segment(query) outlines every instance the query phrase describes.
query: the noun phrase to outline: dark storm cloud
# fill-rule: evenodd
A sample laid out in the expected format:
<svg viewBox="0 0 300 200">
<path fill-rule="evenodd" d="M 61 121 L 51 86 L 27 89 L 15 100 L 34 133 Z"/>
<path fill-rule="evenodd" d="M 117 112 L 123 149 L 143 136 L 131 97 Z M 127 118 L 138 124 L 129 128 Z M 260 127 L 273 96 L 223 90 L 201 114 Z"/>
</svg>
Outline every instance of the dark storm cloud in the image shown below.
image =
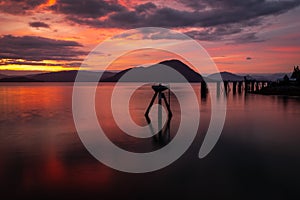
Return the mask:
<svg viewBox="0 0 300 200">
<path fill-rule="evenodd" d="M 186 6 L 195 10 L 201 10 L 206 8 L 207 6 L 203 1 L 199 0 L 175 0 L 178 2 Z"/>
<path fill-rule="evenodd" d="M 67 12 L 59 10 L 58 11 L 66 14 L 70 14 L 69 19 L 77 23 L 88 25 L 95 27 L 108 27 L 131 28 L 150 26 L 165 27 L 171 28 L 178 27 L 209 27 L 226 24 L 241 23 L 251 25 L 251 22 L 255 22 L 261 18 L 267 16 L 281 14 L 300 5 L 300 0 L 273 1 L 263 0 L 251 0 L 247 1 L 233 0 L 217 0 L 215 1 L 203 0 L 201 1 L 179 1 L 187 6 L 193 7 L 193 10 L 189 11 L 176 9 L 169 7 L 160 7 L 150 2 L 143 4 L 141 4 L 131 9 L 120 7 L 119 10 L 117 4 L 115 9 L 112 9 L 110 4 L 100 1 L 103 5 L 104 12 L 89 11 L 91 3 L 87 3 L 86 7 L 82 6 L 80 11 Z M 96 19 L 106 12 L 111 12 L 107 17 L 107 19 L 102 20 Z"/>
<path fill-rule="evenodd" d="M 258 27 L 265 23 L 266 17 L 279 15 L 299 6 L 300 0 L 283 0 L 279 1 L 263 0 L 249 0 L 245 1 L 241 0 L 175 0 L 176 2 L 189 9 L 181 9 L 169 6 L 162 6 L 151 1 L 128 8 L 119 4 L 117 0 L 57 0 L 55 4 L 48 8 L 54 13 L 63 14 L 67 20 L 77 24 L 98 28 L 120 28 L 124 29 L 144 27 L 185 28 L 187 34 L 194 38 L 198 38 L 202 40 L 216 40 L 223 39 L 228 35 L 241 34 L 236 38 L 236 42 L 258 42 L 263 41 L 257 37 L 253 29 L 245 31 L 248 27 Z M 34 10 L 38 6 L 47 1 L 45 0 L 3 0 L 0 5 L 0 11 L 9 12 L 13 14 L 23 14 Z M 41 24 L 34 24 L 38 26 L 46 28 L 46 26 Z"/>
<path fill-rule="evenodd" d="M 151 11 L 151 9 L 156 9 L 157 7 L 154 3 L 150 2 L 142 4 L 141 4 L 135 7 L 135 11 L 138 12 L 138 13 Z"/>
<path fill-rule="evenodd" d="M 83 46 L 74 41 L 56 40 L 51 39 L 42 37 L 30 36 L 26 36 L 18 37 L 10 35 L 5 35 L 0 38 L 0 47 L 1 45 L 0 54 L 0 59 L 23 59 L 29 61 L 55 60 L 82 60 L 78 57 L 86 54 L 86 52 L 80 51 L 76 49 Z"/>
<path fill-rule="evenodd" d="M 299 0 L 243 0 L 245 1 L 237 0 L 187 0 L 189 1 L 183 0 L 178 0 L 176 1 L 194 10 L 213 9 L 216 11 L 220 10 L 225 11 L 232 11 L 237 12 L 241 10 L 245 11 L 247 11 L 243 14 L 248 16 L 251 15 L 256 15 L 273 14 L 277 12 L 284 11 L 291 8 L 296 6 L 299 5 Z M 257 11 L 254 14 L 253 11 Z"/>
<path fill-rule="evenodd" d="M 66 17 L 76 23 L 93 27 L 112 27 L 125 29 L 129 28 L 146 27 L 187 28 L 192 29 L 184 33 L 195 39 L 206 41 L 214 41 L 227 40 L 226 43 L 245 43 L 260 42 L 265 41 L 256 35 L 256 31 L 252 29 L 265 24 L 265 17 L 278 15 L 288 11 L 300 5 L 300 0 L 277 1 L 257 0 L 242 1 L 238 0 L 220 0 L 212 1 L 208 0 L 196 1 L 179 1 L 192 9 L 191 11 L 175 9 L 170 7 L 160 7 L 151 2 L 138 5 L 131 9 L 123 8 L 116 12 L 112 12 L 102 21 L 97 18 L 84 18 L 74 14 Z M 144 39 L 176 39 L 176 35 L 165 34 L 151 35 L 145 33 Z M 250 30 L 244 30 L 250 27 Z"/>
<path fill-rule="evenodd" d="M 47 24 L 43 22 L 37 21 L 35 22 L 31 22 L 28 24 L 32 27 L 37 28 L 50 28 L 50 25 Z"/>
<path fill-rule="evenodd" d="M 0 5 L 0 11 L 6 13 L 8 13 L 16 15 L 22 15 L 31 13 L 35 8 L 47 2 L 47 0 L 1 0 Z"/>
<path fill-rule="evenodd" d="M 252 58 L 250 57 L 246 57 L 246 60 L 252 60 Z"/>
<path fill-rule="evenodd" d="M 57 0 L 55 6 L 54 4 L 51 8 L 52 10 L 58 13 L 62 13 L 67 15 L 74 16 L 81 18 L 96 18 L 100 17 L 105 16 L 109 13 L 114 12 L 121 11 L 125 9 L 124 7 L 116 3 L 110 3 L 106 1 L 102 0 L 82 0 L 78 1 L 70 0 Z"/>
</svg>

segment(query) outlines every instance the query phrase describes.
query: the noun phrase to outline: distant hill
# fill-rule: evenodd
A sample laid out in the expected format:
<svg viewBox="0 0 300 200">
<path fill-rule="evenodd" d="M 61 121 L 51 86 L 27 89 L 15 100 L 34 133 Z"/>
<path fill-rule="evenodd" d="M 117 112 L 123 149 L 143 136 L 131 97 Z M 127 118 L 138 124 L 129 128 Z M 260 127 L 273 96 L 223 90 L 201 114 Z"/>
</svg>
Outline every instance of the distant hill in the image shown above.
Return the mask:
<svg viewBox="0 0 300 200">
<path fill-rule="evenodd" d="M 220 74 L 223 80 L 226 81 L 243 81 L 245 76 L 246 76 L 248 80 L 265 81 L 278 81 L 276 80 L 281 79 L 287 74 L 289 78 L 291 75 L 291 73 L 283 73 L 265 74 L 236 74 L 224 71 L 225 72 L 220 72 Z M 215 81 L 219 78 L 218 77 L 217 73 L 207 76 L 207 77 Z"/>
<path fill-rule="evenodd" d="M 134 69 L 133 68 L 130 68 L 123 70 L 119 72 L 112 76 L 102 80 L 105 82 L 117 82 L 124 74 L 130 70 Z"/>
<path fill-rule="evenodd" d="M 174 69 L 180 73 L 190 82 L 199 82 L 203 81 L 203 79 L 201 75 L 182 62 L 178 60 L 174 59 L 175 60 L 169 60 L 158 63 L 161 64 L 166 65 Z"/>
<path fill-rule="evenodd" d="M 173 69 L 174 69 L 182 75 L 184 76 L 187 81 L 192 82 L 199 82 L 203 81 L 203 80 L 202 76 L 193 70 L 188 66 L 182 62 L 178 60 L 168 60 L 150 66 L 148 67 L 139 67 L 126 69 L 120 72 L 109 78 L 105 79 L 104 80 L 104 81 L 109 82 L 116 82 L 120 80 L 120 79 L 125 73 L 130 71 L 133 74 L 135 74 L 134 78 L 130 79 L 131 82 L 181 82 L 180 80 L 176 80 L 168 74 L 161 72 L 156 73 L 154 77 L 152 72 L 160 71 L 161 68 L 162 70 L 162 65 L 168 66 Z"/>
<path fill-rule="evenodd" d="M 4 75 L 8 77 L 19 76 L 25 76 L 29 75 L 38 74 L 45 73 L 45 71 L 39 71 L 33 70 L 35 71 L 25 70 L 0 70 L 0 72 L 3 76 Z"/>
<path fill-rule="evenodd" d="M 0 82 L 42 82 L 44 81 L 37 80 L 24 76 L 18 76 L 14 77 L 7 77 L 0 79 Z"/>
<path fill-rule="evenodd" d="M 275 73 L 273 74 L 250 74 L 250 75 L 252 78 L 253 79 L 260 81 L 260 80 L 267 81 L 278 81 L 276 80 L 281 79 L 287 74 L 289 78 L 291 75 L 291 73 Z"/>
<path fill-rule="evenodd" d="M 77 74 L 78 71 L 76 70 L 72 71 L 66 71 L 54 72 L 44 73 L 35 75 L 31 75 L 27 76 L 29 77 L 36 80 L 47 82 L 74 82 L 76 78 Z M 98 75 L 99 74 L 94 72 L 88 71 L 81 71 L 82 75 L 83 81 L 91 81 L 96 79 Z M 102 74 L 102 79 L 105 79 L 114 75 L 116 74 L 112 72 L 104 72 L 103 76 Z"/>
<path fill-rule="evenodd" d="M 5 78 L 0 79 L 1 82 L 74 82 L 78 71 L 74 70 L 75 71 L 69 71 L 51 72 L 38 74 L 23 76 L 5 76 Z M 82 81 L 92 81 L 98 78 L 99 74 L 95 72 L 87 71 L 82 71 Z M 102 75 L 101 80 L 108 78 L 116 74 L 113 72 L 104 72 Z M 103 72 L 98 72 L 101 73 Z"/>
<path fill-rule="evenodd" d="M 225 72 L 220 72 L 221 78 L 222 76 L 223 81 L 243 81 L 244 79 L 244 77 L 242 76 L 236 75 L 236 74 L 224 71 Z M 216 81 L 218 81 L 219 74 L 217 73 L 213 74 L 212 74 L 207 77 L 210 79 Z"/>
<path fill-rule="evenodd" d="M 5 78 L 8 76 L 1 74 L 0 75 L 0 79 Z"/>
</svg>

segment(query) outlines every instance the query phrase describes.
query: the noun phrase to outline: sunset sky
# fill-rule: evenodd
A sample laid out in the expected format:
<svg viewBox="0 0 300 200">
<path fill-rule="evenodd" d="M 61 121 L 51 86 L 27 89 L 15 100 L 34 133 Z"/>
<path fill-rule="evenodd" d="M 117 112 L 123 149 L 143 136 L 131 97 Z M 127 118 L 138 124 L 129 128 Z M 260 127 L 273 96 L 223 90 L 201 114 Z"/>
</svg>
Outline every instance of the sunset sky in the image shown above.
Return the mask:
<svg viewBox="0 0 300 200">
<path fill-rule="evenodd" d="M 0 65 L 1 73 L 11 70 L 21 70 L 52 71 L 77 69 L 87 54 L 103 40 L 129 29 L 143 27 L 162 27 L 182 32 L 196 40 L 204 47 L 216 63 L 220 71 L 229 71 L 237 73 L 263 73 L 290 72 L 294 65 L 300 65 L 300 0 L 181 0 L 135 1 L 123 0 L 7 0 L 0 0 Z M 112 68 L 117 70 L 138 65 L 145 62 L 137 56 L 128 56 Z M 161 52 L 152 51 L 148 61 L 156 62 L 173 57 L 167 54 L 165 58 Z"/>
</svg>

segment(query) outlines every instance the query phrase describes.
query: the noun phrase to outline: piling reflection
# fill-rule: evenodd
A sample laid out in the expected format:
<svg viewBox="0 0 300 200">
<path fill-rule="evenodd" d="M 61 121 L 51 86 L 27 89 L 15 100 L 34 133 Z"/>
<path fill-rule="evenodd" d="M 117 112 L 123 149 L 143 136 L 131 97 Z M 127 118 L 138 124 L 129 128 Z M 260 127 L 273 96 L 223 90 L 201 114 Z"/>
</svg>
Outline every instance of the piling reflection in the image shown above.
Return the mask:
<svg viewBox="0 0 300 200">
<path fill-rule="evenodd" d="M 170 134 L 170 123 L 172 116 L 172 112 L 170 106 L 170 86 L 164 85 L 160 84 L 156 85 L 152 85 L 152 88 L 154 92 L 155 92 L 145 113 L 145 117 L 147 122 L 149 125 L 150 132 L 151 132 L 153 136 L 152 138 L 154 143 L 158 144 L 159 146 L 164 145 L 166 145 L 170 140 L 171 139 Z M 158 128 L 157 126 L 158 133 L 156 134 L 154 130 L 155 130 L 151 122 L 149 115 L 150 110 L 157 96 L 158 100 L 158 105 L 157 122 Z M 167 122 L 163 125 L 165 126 L 162 125 L 163 121 L 162 116 L 162 101 L 163 99 L 166 107 L 167 107 L 168 113 L 168 117 Z M 168 100 L 166 97 L 164 92 L 168 91 Z"/>
<path fill-rule="evenodd" d="M 170 132 L 170 128 L 172 116 L 169 116 L 166 122 L 163 127 L 162 127 L 158 133 L 155 133 L 154 128 L 151 123 L 151 120 L 149 116 L 145 116 L 145 118 L 148 124 L 149 124 L 149 128 L 151 132 L 153 135 L 152 140 L 154 145 L 163 146 L 164 146 L 170 142 L 171 141 Z M 159 118 L 158 116 L 158 124 L 162 124 L 162 118 Z"/>
<path fill-rule="evenodd" d="M 202 101 L 206 101 L 207 96 L 208 92 L 208 90 L 207 83 L 204 81 L 202 81 L 201 84 L 201 99 Z"/>
</svg>

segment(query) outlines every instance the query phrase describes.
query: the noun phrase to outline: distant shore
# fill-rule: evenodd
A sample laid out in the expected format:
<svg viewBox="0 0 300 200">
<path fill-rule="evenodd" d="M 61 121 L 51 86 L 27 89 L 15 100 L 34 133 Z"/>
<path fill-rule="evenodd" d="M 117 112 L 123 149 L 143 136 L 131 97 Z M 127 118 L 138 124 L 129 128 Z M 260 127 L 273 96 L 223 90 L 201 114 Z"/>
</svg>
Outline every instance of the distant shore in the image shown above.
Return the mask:
<svg viewBox="0 0 300 200">
<path fill-rule="evenodd" d="M 300 96 L 300 87 L 298 86 L 273 86 L 275 87 L 270 87 L 262 88 L 261 90 L 253 92 L 255 94 L 272 95 L 278 95 L 295 96 Z"/>
</svg>

